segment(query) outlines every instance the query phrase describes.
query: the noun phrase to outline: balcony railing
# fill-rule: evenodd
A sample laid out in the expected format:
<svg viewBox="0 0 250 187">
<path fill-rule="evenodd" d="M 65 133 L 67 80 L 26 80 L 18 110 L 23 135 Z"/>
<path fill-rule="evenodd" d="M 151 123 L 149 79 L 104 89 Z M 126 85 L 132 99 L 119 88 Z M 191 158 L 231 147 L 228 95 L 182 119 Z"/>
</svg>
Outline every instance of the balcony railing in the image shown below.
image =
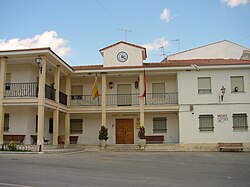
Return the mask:
<svg viewBox="0 0 250 187">
<path fill-rule="evenodd" d="M 28 83 L 6 83 L 5 86 L 5 97 L 37 97 L 38 95 L 38 83 L 36 82 L 32 82 Z"/>
<path fill-rule="evenodd" d="M 106 94 L 107 106 L 134 106 L 139 105 L 139 94 L 108 94 L 107 96 Z"/>
<path fill-rule="evenodd" d="M 46 84 L 45 87 L 45 98 L 55 101 L 55 89 L 53 87 L 49 86 Z"/>
<path fill-rule="evenodd" d="M 109 106 L 138 106 L 139 104 L 139 94 L 137 93 L 135 94 L 107 94 L 106 97 L 106 105 Z M 175 93 L 148 93 L 146 94 L 145 105 L 159 105 L 174 104 L 178 104 L 178 93 L 174 92 Z M 71 98 L 71 106 L 101 106 L 101 95 L 100 95 L 95 99 L 93 99 L 91 95 L 72 95 Z"/>
<path fill-rule="evenodd" d="M 156 105 L 173 104 L 178 104 L 178 93 L 148 93 L 147 92 L 146 97 L 145 105 Z"/>
<path fill-rule="evenodd" d="M 100 106 L 101 104 L 101 96 L 100 94 L 97 98 L 93 99 L 91 95 L 71 95 L 71 106 Z"/>
<path fill-rule="evenodd" d="M 64 93 L 60 91 L 59 92 L 59 103 L 66 105 L 67 105 L 67 95 Z"/>
</svg>

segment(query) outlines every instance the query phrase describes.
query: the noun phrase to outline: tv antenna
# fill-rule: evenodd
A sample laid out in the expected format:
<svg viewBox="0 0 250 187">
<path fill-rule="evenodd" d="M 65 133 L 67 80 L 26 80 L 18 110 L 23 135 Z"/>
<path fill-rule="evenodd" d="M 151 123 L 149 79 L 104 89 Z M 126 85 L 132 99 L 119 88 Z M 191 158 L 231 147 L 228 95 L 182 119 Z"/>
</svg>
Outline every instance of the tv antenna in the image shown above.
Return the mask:
<svg viewBox="0 0 250 187">
<path fill-rule="evenodd" d="M 123 32 L 124 32 L 125 40 L 126 42 L 127 40 L 127 33 L 132 31 L 129 29 L 116 29 Z"/>
<path fill-rule="evenodd" d="M 161 49 L 162 55 L 164 58 L 165 59 L 166 58 L 166 54 L 164 48 L 163 44 L 160 48 L 159 46 L 160 51 Z"/>
</svg>

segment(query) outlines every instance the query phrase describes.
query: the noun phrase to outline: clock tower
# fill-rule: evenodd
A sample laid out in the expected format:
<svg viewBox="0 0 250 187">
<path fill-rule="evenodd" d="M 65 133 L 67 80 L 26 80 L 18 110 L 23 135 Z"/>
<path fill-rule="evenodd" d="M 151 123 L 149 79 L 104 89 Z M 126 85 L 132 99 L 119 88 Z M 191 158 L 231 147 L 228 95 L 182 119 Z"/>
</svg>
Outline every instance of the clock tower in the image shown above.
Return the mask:
<svg viewBox="0 0 250 187">
<path fill-rule="evenodd" d="M 145 60 L 147 56 L 146 53 L 146 48 L 122 41 L 106 47 L 100 50 L 99 50 L 103 58 L 103 67 L 112 67 L 119 66 L 117 67 L 128 66 L 142 66 L 143 62 L 143 60 Z"/>
</svg>

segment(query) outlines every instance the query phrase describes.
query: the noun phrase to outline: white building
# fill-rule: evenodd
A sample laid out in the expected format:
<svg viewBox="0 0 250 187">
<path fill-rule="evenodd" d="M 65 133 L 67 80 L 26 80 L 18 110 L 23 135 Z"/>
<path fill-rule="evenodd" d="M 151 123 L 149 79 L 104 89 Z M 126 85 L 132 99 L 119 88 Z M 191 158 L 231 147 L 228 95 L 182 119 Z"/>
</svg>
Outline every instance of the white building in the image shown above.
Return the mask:
<svg viewBox="0 0 250 187">
<path fill-rule="evenodd" d="M 217 146 L 217 142 L 243 142 L 246 150 L 250 148 L 250 133 L 248 129 L 250 109 L 250 60 L 243 60 L 248 58 L 249 49 L 243 47 L 228 41 L 222 41 L 202 47 L 168 56 L 166 61 L 155 63 L 143 63 L 147 56 L 145 48 L 125 42 L 119 42 L 99 50 L 103 58 L 103 65 L 77 66 L 71 67 L 49 48 L 4 51 L 0 51 L 1 64 L 0 69 L 0 144 L 4 143 L 14 137 L 18 140 L 23 139 L 24 144 L 43 144 L 45 140 L 54 145 L 58 145 L 58 138 L 63 136 L 66 144 L 75 143 L 77 138 L 77 144 L 99 144 L 98 132 L 102 124 L 109 129 L 108 144 L 138 144 L 137 134 L 139 126 L 145 126 L 147 137 L 154 143 L 189 145 L 193 144 Z M 99 96 L 93 100 L 90 93 L 97 75 Z M 146 76 L 146 97 L 139 97 L 144 90 L 144 71 Z M 41 61 L 38 69 L 35 61 L 38 57 Z"/>
</svg>

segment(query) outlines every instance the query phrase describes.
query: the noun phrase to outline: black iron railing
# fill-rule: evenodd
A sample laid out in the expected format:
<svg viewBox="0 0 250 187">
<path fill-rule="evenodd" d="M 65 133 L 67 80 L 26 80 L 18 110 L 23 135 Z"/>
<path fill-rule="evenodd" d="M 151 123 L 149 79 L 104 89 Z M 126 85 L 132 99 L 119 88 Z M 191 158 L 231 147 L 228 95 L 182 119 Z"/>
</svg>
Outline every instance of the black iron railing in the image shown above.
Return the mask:
<svg viewBox="0 0 250 187">
<path fill-rule="evenodd" d="M 172 93 L 147 93 L 146 95 L 146 99 L 145 104 L 148 105 L 156 105 L 173 104 L 178 104 L 178 93 L 174 93 L 176 92 Z"/>
<path fill-rule="evenodd" d="M 71 106 L 100 106 L 101 104 L 101 95 L 100 95 L 94 99 L 93 99 L 91 95 L 71 95 Z"/>
<path fill-rule="evenodd" d="M 64 93 L 60 91 L 59 92 L 59 103 L 66 105 L 67 105 L 67 95 Z"/>
<path fill-rule="evenodd" d="M 37 97 L 38 95 L 38 83 L 36 82 L 32 82 L 28 83 L 6 83 L 5 86 L 5 97 Z"/>
<path fill-rule="evenodd" d="M 140 98 L 138 93 L 133 93 L 135 94 L 107 94 L 106 97 L 106 105 L 109 106 L 138 106 Z M 146 96 L 145 101 L 145 105 L 159 105 L 174 104 L 178 104 L 178 93 L 174 92 L 175 93 L 147 93 Z M 101 106 L 101 96 L 100 94 L 97 98 L 93 99 L 91 95 L 71 95 L 71 106 Z"/>
<path fill-rule="evenodd" d="M 135 93 L 137 94 L 110 94 L 106 95 L 106 102 L 107 100 L 106 105 L 109 106 L 132 106 L 139 105 L 139 94 Z"/>
<path fill-rule="evenodd" d="M 46 84 L 45 85 L 45 98 L 55 101 L 55 89 L 52 87 Z"/>
</svg>

